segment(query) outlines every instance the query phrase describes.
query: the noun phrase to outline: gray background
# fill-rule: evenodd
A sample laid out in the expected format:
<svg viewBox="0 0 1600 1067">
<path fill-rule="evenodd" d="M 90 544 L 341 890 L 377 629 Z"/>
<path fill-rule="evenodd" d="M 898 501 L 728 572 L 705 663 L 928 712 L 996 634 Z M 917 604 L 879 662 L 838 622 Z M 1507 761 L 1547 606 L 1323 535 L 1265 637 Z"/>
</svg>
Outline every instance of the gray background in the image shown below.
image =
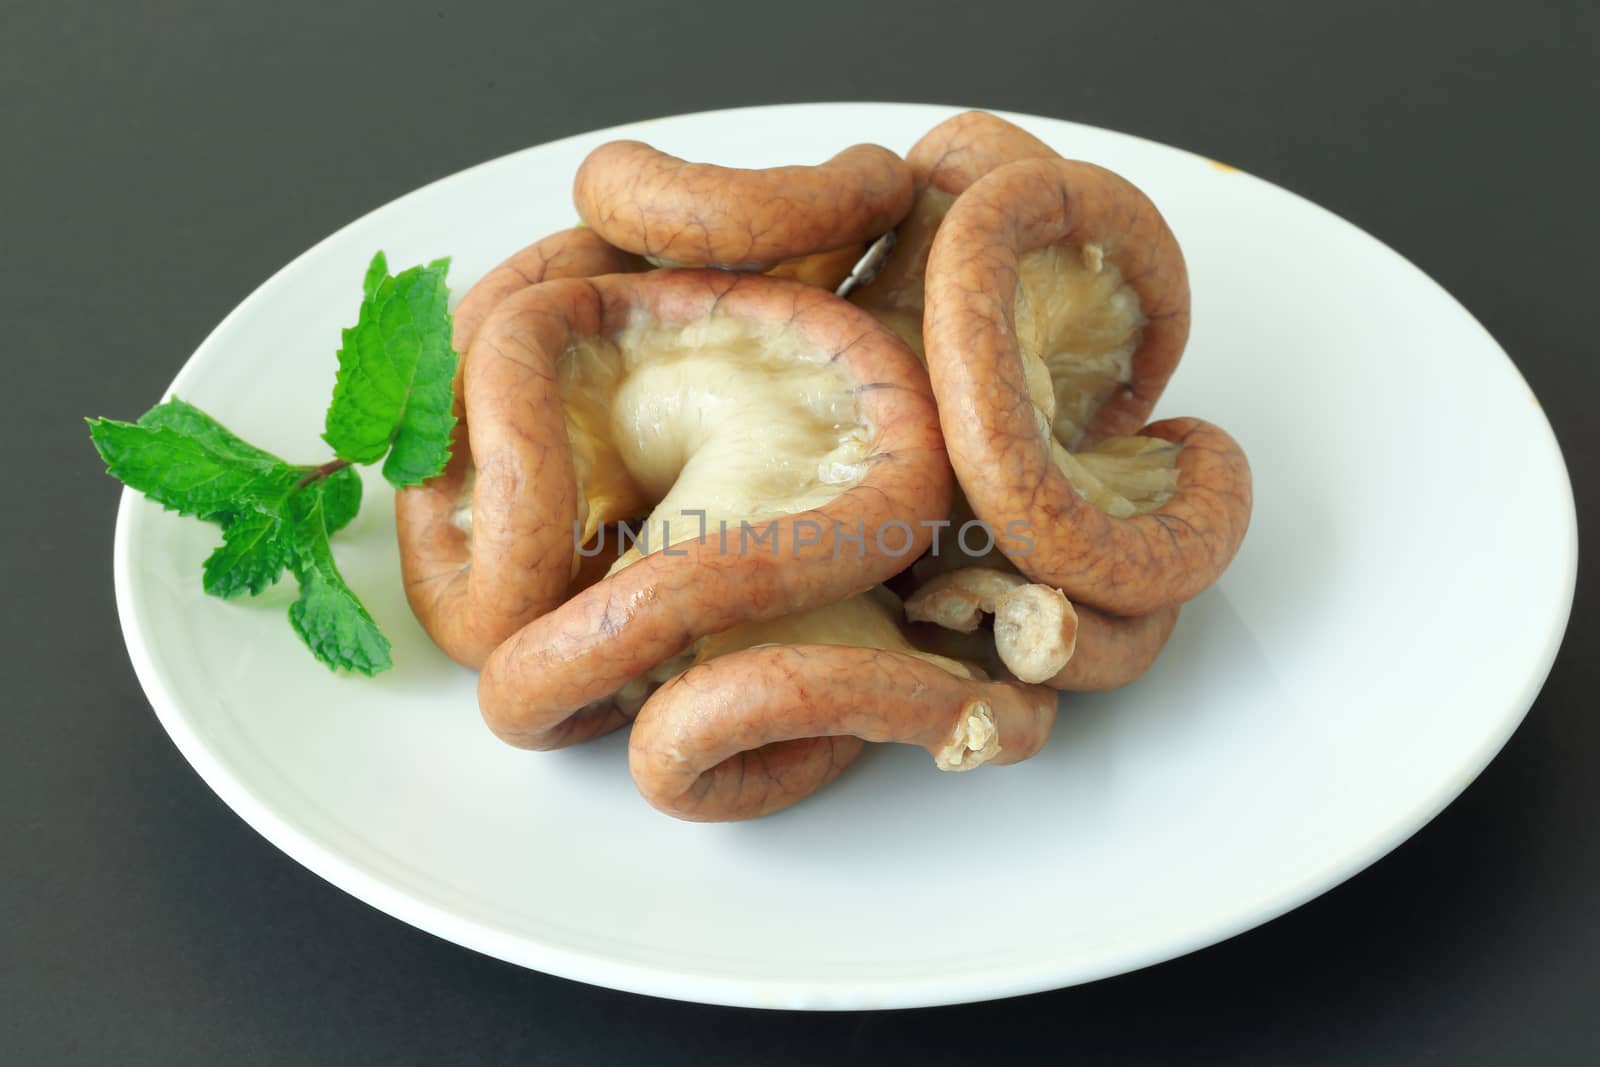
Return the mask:
<svg viewBox="0 0 1600 1067">
<path fill-rule="evenodd" d="M 1531 717 L 1476 785 L 1426 830 L 1366 873 L 1284 919 L 1183 960 L 1082 988 L 985 1005 L 889 1014 L 806 1016 L 694 1007 L 590 988 L 492 962 L 409 928 L 321 882 L 268 845 L 210 794 L 165 738 L 135 681 L 117 630 L 109 573 L 116 486 L 99 471 L 80 417 L 133 416 L 151 404 L 211 326 L 271 272 L 334 228 L 415 186 L 528 144 L 650 115 L 765 102 L 855 98 L 960 103 L 1036 112 L 1125 130 L 1226 160 L 1320 202 L 1387 241 L 1458 296 L 1508 349 L 1543 401 L 1567 454 L 1586 527 L 1594 527 L 1595 449 L 1582 421 L 1594 402 L 1597 15 L 1594 5 L 1096 4 L 739 4 L 600 2 L 461 10 L 395 1 L 368 5 L 165 3 L 0 5 L 0 280 L 11 409 L 5 420 L 6 693 L 0 735 L 0 1063 L 797 1062 L 907 1056 L 921 1062 L 994 1062 L 1007 1052 L 1099 1062 L 1597 1062 L 1597 820 L 1593 572 L 1585 568 L 1567 645 Z M 1470 536 L 1473 512 L 1496 506 L 1488 486 L 1441 525 L 1440 536 Z M 1482 656 L 1516 619 L 1484 619 Z"/>
</svg>

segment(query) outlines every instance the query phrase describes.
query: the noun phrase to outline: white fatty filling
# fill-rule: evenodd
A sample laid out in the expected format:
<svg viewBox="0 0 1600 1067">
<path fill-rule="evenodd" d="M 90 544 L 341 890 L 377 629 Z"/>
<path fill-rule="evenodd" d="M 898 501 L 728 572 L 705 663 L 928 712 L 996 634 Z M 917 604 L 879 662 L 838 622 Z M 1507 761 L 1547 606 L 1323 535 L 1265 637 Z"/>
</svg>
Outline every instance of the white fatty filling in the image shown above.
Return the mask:
<svg viewBox="0 0 1600 1067">
<path fill-rule="evenodd" d="M 1159 439 L 1139 437 L 1110 438 L 1088 451 L 1074 452 L 1103 405 L 1132 382 L 1132 358 L 1139 345 L 1145 321 L 1138 297 L 1099 246 L 1063 243 L 1032 251 L 1021 258 L 1014 310 L 1016 331 L 1028 389 L 1041 434 L 1050 441 L 1054 461 L 1082 497 L 1117 518 L 1153 511 L 1167 501 L 1177 488 L 1176 447 Z"/>
<path fill-rule="evenodd" d="M 1020 258 L 1014 322 L 1023 359 L 1046 373 L 1050 395 L 1035 397 L 1035 402 L 1049 418 L 1055 437 L 1069 449 L 1076 446 L 1103 403 L 1132 381 L 1132 357 L 1139 344 L 1144 320 L 1137 295 L 1097 245 L 1057 244 L 1030 252 Z M 1030 386 L 1037 372 L 1030 368 Z"/>
<path fill-rule="evenodd" d="M 727 316 L 715 316 L 684 327 L 641 318 L 616 337 L 583 340 L 563 355 L 557 371 L 580 493 L 579 514 L 585 544 L 603 526 L 647 514 L 636 545 L 615 565 L 618 569 L 645 553 L 701 537 L 718 538 L 727 523 L 730 551 L 739 551 L 741 522 L 754 524 L 826 505 L 864 478 L 871 437 L 849 376 L 824 352 L 792 331 Z"/>
<path fill-rule="evenodd" d="M 1163 439 L 1140 436 L 1107 438 L 1091 450 L 1070 453 L 1057 442 L 1052 442 L 1053 459 L 1080 496 L 1109 515 L 1120 518 L 1153 512 L 1169 500 L 1176 491 L 1179 474 L 1176 466 L 1180 447 Z"/>
<path fill-rule="evenodd" d="M 904 609 L 896 596 L 881 586 L 865 593 L 825 606 L 767 621 L 747 623 L 719 634 L 703 638 L 696 646 L 693 662 L 701 662 L 744 649 L 766 645 L 821 644 L 884 650 L 910 655 L 932 663 L 960 678 L 976 678 L 976 673 L 958 661 L 918 650 L 905 637 L 900 624 Z"/>
<path fill-rule="evenodd" d="M 700 638 L 689 650 L 662 663 L 624 687 L 618 696 L 623 703 L 636 705 L 644 700 L 653 688 L 697 664 L 749 648 L 774 645 L 816 644 L 876 649 L 900 653 L 922 659 L 959 678 L 981 680 L 985 675 L 958 660 L 919 650 L 909 642 L 900 626 L 904 613 L 900 600 L 882 586 L 835 603 L 770 620 L 745 623 L 720 633 Z"/>
</svg>

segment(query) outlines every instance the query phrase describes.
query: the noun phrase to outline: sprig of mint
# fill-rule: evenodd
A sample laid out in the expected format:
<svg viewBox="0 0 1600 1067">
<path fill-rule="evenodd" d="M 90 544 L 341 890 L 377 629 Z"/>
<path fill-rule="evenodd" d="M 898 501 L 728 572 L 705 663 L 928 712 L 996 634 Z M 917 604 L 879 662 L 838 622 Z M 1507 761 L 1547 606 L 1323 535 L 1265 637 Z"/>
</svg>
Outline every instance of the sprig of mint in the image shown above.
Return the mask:
<svg viewBox="0 0 1600 1067">
<path fill-rule="evenodd" d="M 356 325 L 343 331 L 334 394 L 326 415 L 324 436 L 336 458 L 316 466 L 293 465 L 240 439 L 204 411 L 174 396 L 131 423 L 101 418 L 88 420 L 91 438 L 111 475 L 170 510 L 219 524 L 223 542 L 202 565 L 202 588 L 221 599 L 262 593 L 289 570 L 299 582 L 299 596 L 289 609 L 290 624 L 316 657 L 331 668 L 372 675 L 391 667 L 390 643 L 340 574 L 331 549 L 331 536 L 350 523 L 360 509 L 362 484 L 353 465 L 383 462 L 382 475 L 397 488 L 418 485 L 444 471 L 454 425 L 452 384 L 459 356 L 451 347 L 446 258 L 390 276 L 383 253 L 377 253 L 367 271 Z"/>
</svg>

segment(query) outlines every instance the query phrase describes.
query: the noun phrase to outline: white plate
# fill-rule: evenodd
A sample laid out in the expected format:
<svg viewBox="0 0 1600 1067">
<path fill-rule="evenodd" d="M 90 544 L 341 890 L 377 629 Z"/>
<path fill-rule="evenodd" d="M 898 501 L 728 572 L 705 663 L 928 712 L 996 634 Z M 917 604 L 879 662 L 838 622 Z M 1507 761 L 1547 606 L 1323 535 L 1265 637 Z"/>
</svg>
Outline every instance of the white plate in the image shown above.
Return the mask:
<svg viewBox="0 0 1600 1067">
<path fill-rule="evenodd" d="M 1205 946 L 1283 913 L 1357 872 L 1420 828 L 1476 776 L 1518 724 L 1548 673 L 1570 609 L 1576 566 L 1576 514 L 1562 458 L 1536 398 L 1496 342 L 1436 284 L 1372 237 L 1289 192 L 1197 156 L 1121 134 L 1043 118 L 1011 116 L 1061 151 L 1120 170 L 1158 202 L 1184 247 L 1193 279 L 1195 332 L 1159 415 L 1204 415 L 1235 433 L 1254 464 L 1256 512 L 1241 554 L 1220 584 L 1189 606 L 1165 655 L 1147 678 L 1121 693 L 1071 699 L 1046 751 L 1024 765 L 942 775 L 920 749 L 879 745 L 828 790 L 781 815 L 737 826 L 680 824 L 649 809 L 631 787 L 621 734 L 564 753 L 532 754 L 501 745 L 479 722 L 472 675 L 436 652 L 408 612 L 400 587 L 388 489 L 368 476 L 366 506 L 337 549 L 343 569 L 394 643 L 395 670 L 375 680 L 335 677 L 314 662 L 283 621 L 289 583 L 255 602 L 225 603 L 202 595 L 199 574 L 215 532 L 125 493 L 114 543 L 117 602 L 133 663 L 157 713 L 187 759 L 229 805 L 273 843 L 334 884 L 404 921 L 495 957 L 584 981 L 667 997 L 752 1006 L 853 1009 L 938 1004 L 1024 993 L 1109 976 Z M 737 110 L 645 122 L 529 149 L 447 178 L 385 206 L 328 238 L 269 280 L 225 319 L 188 362 L 172 386 L 254 442 L 302 462 L 324 454 L 319 432 L 340 329 L 352 320 L 367 259 L 380 247 L 397 267 L 451 254 L 456 293 L 517 246 L 573 222 L 569 182 L 581 158 L 603 140 L 637 136 L 686 157 L 753 166 L 820 159 L 869 139 L 902 151 L 952 108 L 841 103 Z"/>
</svg>

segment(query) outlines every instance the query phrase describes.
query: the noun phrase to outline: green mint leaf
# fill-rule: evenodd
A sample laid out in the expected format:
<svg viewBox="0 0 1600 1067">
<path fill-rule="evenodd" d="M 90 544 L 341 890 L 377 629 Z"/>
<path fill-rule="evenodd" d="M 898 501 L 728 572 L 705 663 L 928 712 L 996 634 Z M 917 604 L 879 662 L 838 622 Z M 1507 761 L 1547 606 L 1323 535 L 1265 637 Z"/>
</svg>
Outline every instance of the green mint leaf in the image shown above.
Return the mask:
<svg viewBox="0 0 1600 1067">
<path fill-rule="evenodd" d="M 448 259 L 389 276 L 385 257 L 379 252 L 363 279 L 363 302 L 356 326 L 345 332 L 334 399 L 328 411 L 325 436 L 343 462 L 295 467 L 237 437 L 204 411 L 176 397 L 155 407 L 134 423 L 105 419 L 88 419 L 92 441 L 112 476 L 171 510 L 219 523 L 223 541 L 202 566 L 205 592 L 223 598 L 260 594 L 291 569 L 299 582 L 299 596 L 289 609 L 290 624 L 316 657 L 330 667 L 371 675 L 391 667 L 391 645 L 338 571 L 329 536 L 351 523 L 360 509 L 363 488 L 358 470 L 344 464 L 374 462 L 388 454 L 383 475 L 396 486 L 418 484 L 444 470 L 454 423 L 452 385 L 457 359 L 449 344 L 451 326 L 445 282 Z"/>
<path fill-rule="evenodd" d="M 388 454 L 382 474 L 395 487 L 415 486 L 441 473 L 450 456 L 450 437 L 454 424 L 452 386 L 458 356 L 450 346 L 451 318 L 448 309 L 447 260 L 443 259 L 390 276 L 382 252 L 375 256 L 364 279 L 362 304 L 356 325 L 343 331 L 334 395 L 327 412 L 324 437 L 340 458 L 357 463 L 373 463 Z"/>
<path fill-rule="evenodd" d="M 224 598 L 231 598 L 245 592 L 255 596 L 276 582 L 283 570 L 293 562 L 291 538 L 283 516 L 260 511 L 247 511 L 222 515 L 224 542 L 204 563 L 203 582 L 206 593 Z M 356 468 L 346 467 L 327 475 L 311 487 L 298 489 L 297 493 L 320 491 L 325 525 L 330 536 L 349 524 L 359 511 L 362 497 L 362 484 Z"/>
<path fill-rule="evenodd" d="M 373 257 L 363 281 L 363 294 L 366 301 L 374 301 L 383 283 L 388 277 L 386 255 L 380 250 Z"/>
<path fill-rule="evenodd" d="M 170 428 L 186 436 L 202 441 L 215 452 L 232 457 L 246 463 L 258 462 L 277 465 L 281 461 L 275 456 L 243 441 L 201 409 L 175 396 L 170 400 L 151 409 L 137 420 L 138 425 L 150 428 Z M 234 512 L 222 512 L 201 517 L 225 525 L 233 516 Z"/>
<path fill-rule="evenodd" d="M 278 457 L 251 445 L 239 438 L 203 410 L 176 397 L 151 409 L 137 420 L 137 424 L 149 428 L 167 428 L 204 443 L 213 451 L 247 462 L 278 464 L 282 462 Z"/>
<path fill-rule="evenodd" d="M 334 669 L 344 669 L 370 676 L 392 667 L 389 642 L 341 576 L 334 561 L 329 540 L 327 479 L 309 484 L 292 499 L 290 511 L 294 521 L 291 529 L 292 565 L 300 584 L 300 596 L 288 610 L 292 627 L 319 660 Z"/>
<path fill-rule="evenodd" d="M 203 564 L 203 588 L 208 594 L 226 599 L 245 593 L 256 595 L 275 583 L 292 558 L 285 527 L 281 519 L 263 512 L 252 511 L 228 518 L 224 525 L 223 542 Z"/>
<path fill-rule="evenodd" d="M 323 504 L 328 532 L 331 536 L 350 524 L 359 511 L 362 500 L 362 483 L 357 468 L 345 467 L 327 476 L 322 480 Z"/>
<path fill-rule="evenodd" d="M 296 470 L 269 454 L 245 446 L 229 433 L 225 439 L 205 431 L 192 436 L 158 420 L 154 426 L 104 419 L 88 419 L 92 441 L 112 476 L 171 510 L 187 515 L 215 519 L 251 510 L 278 511 L 300 477 Z"/>
</svg>

